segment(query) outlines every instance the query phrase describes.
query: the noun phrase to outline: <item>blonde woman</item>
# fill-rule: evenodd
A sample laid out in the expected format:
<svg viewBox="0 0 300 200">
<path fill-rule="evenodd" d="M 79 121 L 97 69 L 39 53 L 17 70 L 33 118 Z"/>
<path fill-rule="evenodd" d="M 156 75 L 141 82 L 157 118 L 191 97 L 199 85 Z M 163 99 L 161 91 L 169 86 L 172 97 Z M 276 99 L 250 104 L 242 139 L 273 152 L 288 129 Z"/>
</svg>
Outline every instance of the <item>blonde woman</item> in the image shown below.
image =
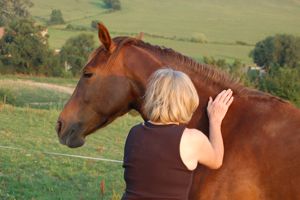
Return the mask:
<svg viewBox="0 0 300 200">
<path fill-rule="evenodd" d="M 199 103 L 197 92 L 191 80 L 185 73 L 167 68 L 168 69 L 161 69 L 153 73 L 149 80 L 145 95 L 145 99 L 143 110 L 148 120 L 133 127 L 130 131 L 126 140 L 123 166 L 125 170 L 124 175 L 126 187 L 122 200 L 145 199 L 154 200 L 161 199 L 188 200 L 188 194 L 192 181 L 192 174 L 198 163 L 205 165 L 210 168 L 217 169 L 222 165 L 224 151 L 221 130 L 221 123 L 227 111 L 233 100 L 232 91 L 229 89 L 220 93 L 214 101 L 210 96 L 207 109 L 209 120 L 209 139 L 199 130 L 186 128 L 185 126 L 190 120 Z"/>
</svg>

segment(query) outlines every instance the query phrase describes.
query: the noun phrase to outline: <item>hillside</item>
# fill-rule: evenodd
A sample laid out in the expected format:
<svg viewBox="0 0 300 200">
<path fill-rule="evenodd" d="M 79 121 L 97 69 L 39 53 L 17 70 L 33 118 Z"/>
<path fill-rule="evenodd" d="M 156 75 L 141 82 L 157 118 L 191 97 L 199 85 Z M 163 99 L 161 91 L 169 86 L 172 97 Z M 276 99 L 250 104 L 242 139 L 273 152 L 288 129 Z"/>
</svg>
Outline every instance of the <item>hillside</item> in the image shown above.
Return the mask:
<svg viewBox="0 0 300 200">
<path fill-rule="evenodd" d="M 52 9 L 61 9 L 65 18 L 67 24 L 89 27 L 92 20 L 97 20 L 102 21 L 108 26 L 109 30 L 115 33 L 136 33 L 141 31 L 157 35 L 183 37 L 189 38 L 204 34 L 210 43 L 205 44 L 186 42 L 156 38 L 144 38 L 146 40 L 156 44 L 167 46 L 184 53 L 197 58 L 201 55 L 212 56 L 228 59 L 239 58 L 246 62 L 250 61 L 248 55 L 253 46 L 244 46 L 235 44 L 238 40 L 251 45 L 269 35 L 273 35 L 277 33 L 288 33 L 300 35 L 300 1 L 296 0 L 266 0 L 262 1 L 256 0 L 251 1 L 241 0 L 191 0 L 187 1 L 183 0 L 121 0 L 122 10 L 117 12 L 107 13 L 101 0 L 75 0 L 54 0 L 50 1 L 38 0 L 33 0 L 35 5 L 32 9 L 32 14 L 39 20 L 44 23 L 47 19 Z M 56 26 L 49 29 L 50 39 L 50 43 L 53 48 L 59 48 L 67 38 L 78 33 L 63 30 L 64 26 Z M 96 32 L 92 33 L 96 36 Z"/>
</svg>

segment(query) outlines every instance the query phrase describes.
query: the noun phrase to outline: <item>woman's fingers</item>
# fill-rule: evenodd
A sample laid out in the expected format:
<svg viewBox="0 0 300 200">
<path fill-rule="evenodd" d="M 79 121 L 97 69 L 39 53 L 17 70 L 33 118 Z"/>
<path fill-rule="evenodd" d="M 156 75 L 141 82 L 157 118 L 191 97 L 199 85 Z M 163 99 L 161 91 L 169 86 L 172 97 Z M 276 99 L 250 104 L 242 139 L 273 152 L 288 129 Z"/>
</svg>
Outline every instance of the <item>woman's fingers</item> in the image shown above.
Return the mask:
<svg viewBox="0 0 300 200">
<path fill-rule="evenodd" d="M 234 98 L 232 95 L 231 98 L 227 101 L 226 105 L 229 107 L 232 103 Z"/>
<path fill-rule="evenodd" d="M 208 106 L 206 107 L 211 107 L 213 105 L 223 105 L 221 104 L 228 106 L 232 103 L 233 99 L 232 95 L 233 93 L 231 89 L 226 89 L 228 90 L 224 90 L 218 94 L 214 100 L 213 99 L 212 97 L 209 97 Z"/>
<path fill-rule="evenodd" d="M 207 108 L 210 108 L 213 101 L 212 97 L 209 97 L 209 99 L 208 103 Z"/>
<path fill-rule="evenodd" d="M 218 94 L 214 101 L 217 102 L 221 100 L 219 99 L 221 99 L 223 95 L 227 90 L 224 90 Z"/>
<path fill-rule="evenodd" d="M 219 94 L 216 98 L 215 101 L 220 102 L 218 101 L 223 102 L 225 103 L 225 100 L 227 96 L 231 94 L 232 90 L 231 92 L 231 89 L 226 89 L 228 90 L 224 90 L 220 93 Z"/>
<path fill-rule="evenodd" d="M 223 101 L 226 105 L 227 103 L 230 99 L 231 98 L 233 93 L 232 90 L 229 89 L 228 91 L 227 89 L 226 96 L 225 95 Z"/>
<path fill-rule="evenodd" d="M 231 89 L 227 89 L 229 90 L 225 90 L 218 94 L 214 101 L 212 98 L 213 97 L 209 97 L 208 105 L 207 108 L 209 120 L 217 123 L 221 123 L 227 112 L 229 107 L 233 101 L 233 97 L 232 95 L 233 93 Z"/>
</svg>

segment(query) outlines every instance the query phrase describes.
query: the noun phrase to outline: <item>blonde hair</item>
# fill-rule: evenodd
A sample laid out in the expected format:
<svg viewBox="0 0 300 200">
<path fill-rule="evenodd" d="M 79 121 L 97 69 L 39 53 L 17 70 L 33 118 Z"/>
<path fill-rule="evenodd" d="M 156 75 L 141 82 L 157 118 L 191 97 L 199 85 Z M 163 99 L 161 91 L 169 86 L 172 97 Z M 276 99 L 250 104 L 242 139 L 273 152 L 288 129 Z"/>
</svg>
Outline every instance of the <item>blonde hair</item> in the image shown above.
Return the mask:
<svg viewBox="0 0 300 200">
<path fill-rule="evenodd" d="M 189 122 L 194 112 L 198 106 L 199 100 L 197 92 L 191 80 L 185 73 L 168 68 L 164 68 L 156 71 L 151 76 L 148 82 L 147 87 L 144 98 L 144 103 L 143 110 L 146 117 L 150 120 L 154 122 L 166 123 L 175 122 L 184 123 L 184 124 Z"/>
</svg>

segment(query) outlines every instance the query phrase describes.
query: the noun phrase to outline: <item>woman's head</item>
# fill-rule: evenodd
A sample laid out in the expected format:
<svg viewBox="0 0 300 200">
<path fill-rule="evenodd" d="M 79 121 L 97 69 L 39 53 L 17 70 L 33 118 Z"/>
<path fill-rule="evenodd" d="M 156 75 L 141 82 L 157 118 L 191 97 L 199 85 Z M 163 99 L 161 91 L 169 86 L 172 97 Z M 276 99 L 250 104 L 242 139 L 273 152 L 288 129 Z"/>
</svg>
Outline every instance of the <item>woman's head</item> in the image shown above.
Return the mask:
<svg viewBox="0 0 300 200">
<path fill-rule="evenodd" d="M 144 106 L 143 108 L 145 116 L 150 120 L 156 122 L 167 123 L 171 122 L 188 123 L 190 120 L 199 103 L 199 100 L 197 92 L 191 80 L 185 73 L 168 68 L 164 68 L 156 71 L 151 76 L 148 82 L 147 89 L 146 89 Z"/>
</svg>

